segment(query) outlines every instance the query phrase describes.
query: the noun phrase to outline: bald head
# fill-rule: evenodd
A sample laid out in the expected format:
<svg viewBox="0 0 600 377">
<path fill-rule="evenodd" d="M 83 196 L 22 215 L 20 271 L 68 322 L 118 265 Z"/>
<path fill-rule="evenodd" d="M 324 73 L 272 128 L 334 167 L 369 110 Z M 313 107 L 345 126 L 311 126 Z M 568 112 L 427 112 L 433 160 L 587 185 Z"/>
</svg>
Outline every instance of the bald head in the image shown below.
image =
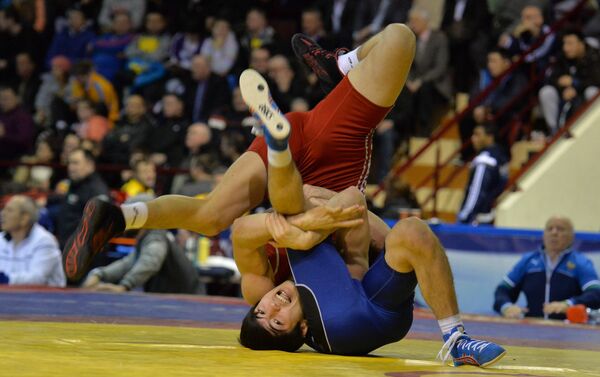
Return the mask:
<svg viewBox="0 0 600 377">
<path fill-rule="evenodd" d="M 185 140 L 185 144 L 188 149 L 192 151 L 196 151 L 202 146 L 207 144 L 211 141 L 212 135 L 211 129 L 209 127 L 206 123 L 198 122 L 193 124 L 188 127 Z"/>
<path fill-rule="evenodd" d="M 207 79 L 210 75 L 210 63 L 207 57 L 200 55 L 196 55 L 192 58 L 191 65 L 191 71 L 193 79 L 199 81 L 203 81 Z"/>
<path fill-rule="evenodd" d="M 39 217 L 37 207 L 33 201 L 33 200 L 28 197 L 20 195 L 16 195 L 10 199 L 2 210 L 1 218 L 2 230 L 3 230 L 10 234 L 20 230 L 28 230 L 35 223 L 36 223 Z"/>
<path fill-rule="evenodd" d="M 572 244 L 574 237 L 574 228 L 571 220 L 564 216 L 556 215 L 549 218 L 546 223 L 543 237 L 544 247 L 547 253 L 552 254 L 558 254 L 568 248 Z"/>
</svg>

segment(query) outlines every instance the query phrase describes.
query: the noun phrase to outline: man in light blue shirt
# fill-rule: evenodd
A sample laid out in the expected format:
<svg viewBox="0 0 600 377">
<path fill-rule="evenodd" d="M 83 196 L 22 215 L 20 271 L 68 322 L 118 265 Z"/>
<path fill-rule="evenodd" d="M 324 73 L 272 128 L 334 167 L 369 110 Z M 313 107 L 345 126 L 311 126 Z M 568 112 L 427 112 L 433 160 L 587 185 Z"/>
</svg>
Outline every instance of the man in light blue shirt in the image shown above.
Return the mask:
<svg viewBox="0 0 600 377">
<path fill-rule="evenodd" d="M 56 240 L 54 236 L 37 223 L 39 215 L 38 210 L 34 202 L 28 197 L 18 195 L 11 198 L 1 212 L 0 255 L 0 284 L 21 285 L 45 285 L 57 287 L 63 287 L 67 284 L 62 266 L 61 253 Z"/>
</svg>

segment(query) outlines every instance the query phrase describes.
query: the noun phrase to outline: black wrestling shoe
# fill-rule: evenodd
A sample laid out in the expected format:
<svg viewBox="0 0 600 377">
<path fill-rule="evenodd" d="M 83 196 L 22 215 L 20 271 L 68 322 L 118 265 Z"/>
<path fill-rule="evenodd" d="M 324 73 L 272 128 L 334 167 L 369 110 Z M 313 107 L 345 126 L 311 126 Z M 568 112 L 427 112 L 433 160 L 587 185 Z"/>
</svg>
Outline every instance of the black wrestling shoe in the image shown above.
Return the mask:
<svg viewBox="0 0 600 377">
<path fill-rule="evenodd" d="M 292 47 L 298 59 L 304 62 L 317 76 L 322 89 L 327 94 L 342 80 L 343 76 L 338 67 L 337 62 L 338 56 L 349 51 L 348 49 L 340 48 L 332 52 L 324 49 L 312 39 L 303 34 L 297 33 L 292 38 Z"/>
<path fill-rule="evenodd" d="M 122 233 L 125 229 L 125 220 L 119 207 L 98 198 L 92 198 L 86 204 L 81 221 L 75 231 L 67 241 L 63 250 L 63 264 L 66 274 L 69 279 L 77 280 L 85 274 L 94 256 L 101 251 L 110 239 L 116 235 Z"/>
</svg>

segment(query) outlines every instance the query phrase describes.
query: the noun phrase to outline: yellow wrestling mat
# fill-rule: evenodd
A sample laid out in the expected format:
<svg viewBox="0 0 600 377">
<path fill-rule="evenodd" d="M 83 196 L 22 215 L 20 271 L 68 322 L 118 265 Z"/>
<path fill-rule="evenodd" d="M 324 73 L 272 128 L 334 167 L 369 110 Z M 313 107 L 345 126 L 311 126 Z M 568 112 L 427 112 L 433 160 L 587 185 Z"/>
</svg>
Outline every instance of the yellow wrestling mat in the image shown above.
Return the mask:
<svg viewBox="0 0 600 377">
<path fill-rule="evenodd" d="M 347 357 L 318 354 L 305 347 L 301 351 L 293 354 L 274 351 L 250 351 L 237 344 L 238 331 L 206 328 L 64 322 L 0 321 L 0 376 L 12 377 L 45 376 L 128 376 L 320 376 L 449 376 L 453 377 L 500 376 L 540 377 L 545 376 L 600 376 L 600 351 L 507 346 L 508 354 L 496 365 L 488 369 L 469 367 L 454 368 L 441 366 L 434 358 L 442 344 L 440 340 L 426 340 L 406 339 L 378 350 L 368 357 Z"/>
</svg>

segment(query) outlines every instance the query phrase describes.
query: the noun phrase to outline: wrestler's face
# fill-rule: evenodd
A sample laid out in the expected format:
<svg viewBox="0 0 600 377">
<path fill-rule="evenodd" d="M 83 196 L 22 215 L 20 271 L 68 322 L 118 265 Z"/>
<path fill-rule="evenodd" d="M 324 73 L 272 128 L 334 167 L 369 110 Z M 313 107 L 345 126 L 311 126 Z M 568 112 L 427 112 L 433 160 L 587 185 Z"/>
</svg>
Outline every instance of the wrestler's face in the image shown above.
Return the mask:
<svg viewBox="0 0 600 377">
<path fill-rule="evenodd" d="M 305 335 L 307 330 L 306 322 L 303 318 L 303 313 L 297 289 L 291 281 L 286 281 L 265 294 L 256 306 L 255 313 L 258 323 L 268 331 L 274 335 L 278 335 L 290 332 L 300 323 L 303 335 Z"/>
</svg>

